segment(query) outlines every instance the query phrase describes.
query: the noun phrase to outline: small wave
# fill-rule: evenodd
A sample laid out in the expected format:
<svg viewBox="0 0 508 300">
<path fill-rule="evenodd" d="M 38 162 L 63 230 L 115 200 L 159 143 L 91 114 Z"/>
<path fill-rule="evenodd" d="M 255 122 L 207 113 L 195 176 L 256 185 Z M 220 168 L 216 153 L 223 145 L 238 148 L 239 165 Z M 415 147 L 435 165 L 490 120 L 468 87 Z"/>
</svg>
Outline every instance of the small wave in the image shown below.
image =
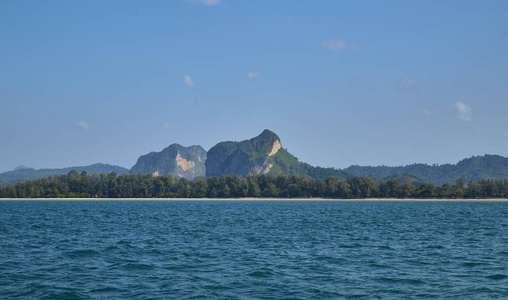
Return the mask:
<svg viewBox="0 0 508 300">
<path fill-rule="evenodd" d="M 508 278 L 508 276 L 503 274 L 494 274 L 496 275 L 492 275 L 485 277 L 492 280 L 503 280 Z"/>
<path fill-rule="evenodd" d="M 154 269 L 154 266 L 150 264 L 145 264 L 133 263 L 129 263 L 124 266 L 125 269 L 134 270 L 149 270 Z"/>
<path fill-rule="evenodd" d="M 120 248 L 114 245 L 110 245 L 106 247 L 105 250 L 106 251 L 118 250 Z"/>
<path fill-rule="evenodd" d="M 399 278 L 392 278 L 382 277 L 384 278 L 380 278 L 379 281 L 389 283 L 395 283 L 406 284 L 417 285 L 424 284 L 425 282 L 419 279 L 415 279 Z"/>
<path fill-rule="evenodd" d="M 440 245 L 430 245 L 426 248 L 431 249 L 444 249 L 444 247 Z"/>
<path fill-rule="evenodd" d="M 103 288 L 99 288 L 91 290 L 90 292 L 95 293 L 111 293 L 121 291 L 120 289 L 112 287 L 101 287 Z"/>
<path fill-rule="evenodd" d="M 391 267 L 392 266 L 376 263 L 372 263 L 368 265 L 370 266 L 369 267 L 375 268 L 378 269 L 390 269 Z"/>
<path fill-rule="evenodd" d="M 42 298 L 43 299 L 52 299 L 50 300 L 57 299 L 86 299 L 77 293 L 73 292 L 62 292 L 60 293 L 53 293 L 47 296 Z"/>
<path fill-rule="evenodd" d="M 129 248 L 135 248 L 132 245 L 130 241 L 124 240 L 120 240 L 122 241 L 118 241 L 117 244 L 118 245 L 123 245 Z"/>
<path fill-rule="evenodd" d="M 270 271 L 266 270 L 259 270 L 252 272 L 247 275 L 251 277 L 261 278 L 265 278 L 270 276 L 273 274 Z"/>
<path fill-rule="evenodd" d="M 344 244 L 340 245 L 340 248 L 361 248 L 363 245 L 359 243 L 354 243 L 352 244 Z"/>
<path fill-rule="evenodd" d="M 94 250 L 90 249 L 84 249 L 80 250 L 76 250 L 68 252 L 65 253 L 66 256 L 72 258 L 81 258 L 93 256 L 100 254 L 100 253 Z"/>
<path fill-rule="evenodd" d="M 484 265 L 484 263 L 476 262 L 466 262 L 462 264 L 462 265 L 466 267 L 470 267 L 470 268 Z"/>
</svg>

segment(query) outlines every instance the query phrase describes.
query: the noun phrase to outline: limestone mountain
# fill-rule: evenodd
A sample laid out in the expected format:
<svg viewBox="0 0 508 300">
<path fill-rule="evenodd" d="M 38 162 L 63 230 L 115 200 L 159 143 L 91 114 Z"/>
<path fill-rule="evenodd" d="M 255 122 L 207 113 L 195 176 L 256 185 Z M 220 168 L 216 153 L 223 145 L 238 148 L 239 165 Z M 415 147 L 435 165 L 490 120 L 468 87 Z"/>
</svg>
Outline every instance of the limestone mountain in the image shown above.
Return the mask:
<svg viewBox="0 0 508 300">
<path fill-rule="evenodd" d="M 329 176 L 336 176 L 342 178 L 346 177 L 345 173 L 337 169 L 314 167 L 301 162 L 282 147 L 280 139 L 276 134 L 269 130 L 264 130 L 260 135 L 252 139 L 239 142 L 228 141 L 217 144 L 208 151 L 208 156 L 206 162 L 206 176 L 218 176 L 235 174 L 241 176 L 246 176 L 255 174 L 286 175 L 295 175 L 308 176 L 316 178 L 325 178 Z"/>
<path fill-rule="evenodd" d="M 131 168 L 130 173 L 135 174 L 144 173 L 142 174 L 165 175 L 170 175 L 174 177 L 183 177 L 188 179 L 192 179 L 205 176 L 205 163 L 207 156 L 206 151 L 200 146 L 195 146 L 185 147 L 175 143 L 162 150 L 161 152 L 153 152 L 139 157 L 136 164 Z"/>
</svg>

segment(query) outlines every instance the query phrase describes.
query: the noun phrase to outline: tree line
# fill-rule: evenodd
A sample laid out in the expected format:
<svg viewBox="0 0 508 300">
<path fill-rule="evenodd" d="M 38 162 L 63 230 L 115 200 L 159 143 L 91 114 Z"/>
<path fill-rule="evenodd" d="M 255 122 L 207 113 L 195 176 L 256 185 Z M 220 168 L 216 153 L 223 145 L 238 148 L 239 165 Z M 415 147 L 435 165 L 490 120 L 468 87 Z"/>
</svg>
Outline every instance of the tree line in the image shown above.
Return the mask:
<svg viewBox="0 0 508 300">
<path fill-rule="evenodd" d="M 191 180 L 183 178 L 175 178 L 168 175 L 156 176 L 144 174 L 130 175 L 124 174 L 119 176 L 114 172 L 107 174 L 95 174 L 89 175 L 85 172 L 80 173 L 72 171 L 66 175 L 54 176 L 47 178 L 28 181 L 0 187 L 0 198 L 166 198 L 240 198 L 244 197 L 285 198 L 335 198 L 344 199 L 367 198 L 508 198 L 508 179 L 482 179 L 478 181 L 466 183 L 463 179 L 458 179 L 455 185 L 444 184 L 440 187 L 429 184 L 414 185 L 410 182 L 402 183 L 395 178 L 377 181 L 368 176 L 352 177 L 342 180 L 335 177 L 329 177 L 325 179 L 314 179 L 309 177 L 281 175 L 253 175 L 242 177 L 236 175 L 216 176 Z"/>
</svg>

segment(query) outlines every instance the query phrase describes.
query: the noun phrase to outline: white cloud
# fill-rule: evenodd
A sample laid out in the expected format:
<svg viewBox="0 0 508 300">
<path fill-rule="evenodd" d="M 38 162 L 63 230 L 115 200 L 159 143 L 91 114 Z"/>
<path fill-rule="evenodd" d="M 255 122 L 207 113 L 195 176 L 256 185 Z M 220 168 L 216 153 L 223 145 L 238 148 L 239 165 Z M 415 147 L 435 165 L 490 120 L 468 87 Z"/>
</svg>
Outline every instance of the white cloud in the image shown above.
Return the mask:
<svg viewBox="0 0 508 300">
<path fill-rule="evenodd" d="M 89 124 L 85 121 L 79 120 L 74 123 L 75 126 L 81 128 L 85 130 L 89 130 Z"/>
<path fill-rule="evenodd" d="M 468 106 L 462 102 L 456 102 L 455 107 L 456 105 L 457 113 L 459 118 L 465 121 L 471 121 L 472 114 L 472 110 L 471 107 Z"/>
<path fill-rule="evenodd" d="M 330 39 L 322 41 L 322 45 L 328 50 L 333 51 L 341 51 L 346 49 L 346 44 L 344 41 L 337 39 Z"/>
<path fill-rule="evenodd" d="M 169 124 L 165 122 L 162 124 L 163 128 L 170 130 L 173 129 L 173 128 L 174 127 Z"/>
<path fill-rule="evenodd" d="M 212 6 L 220 4 L 221 0 L 186 0 L 189 2 L 200 3 L 208 6 Z"/>
<path fill-rule="evenodd" d="M 426 109 L 423 109 L 422 112 L 424 115 L 431 116 L 432 114 L 432 112 Z"/>
<path fill-rule="evenodd" d="M 355 42 L 354 41 L 348 42 L 338 39 L 326 39 L 328 40 L 323 40 L 321 43 L 327 50 L 332 51 L 344 51 L 346 50 L 356 52 L 361 51 L 361 47 Z"/>
<path fill-rule="evenodd" d="M 188 86 L 192 88 L 196 87 L 195 86 L 195 83 L 194 83 L 189 75 L 185 75 L 184 78 L 183 83 Z"/>
<path fill-rule="evenodd" d="M 254 79 L 260 76 L 260 74 L 256 72 L 248 72 L 247 74 L 247 78 L 250 79 Z"/>
</svg>

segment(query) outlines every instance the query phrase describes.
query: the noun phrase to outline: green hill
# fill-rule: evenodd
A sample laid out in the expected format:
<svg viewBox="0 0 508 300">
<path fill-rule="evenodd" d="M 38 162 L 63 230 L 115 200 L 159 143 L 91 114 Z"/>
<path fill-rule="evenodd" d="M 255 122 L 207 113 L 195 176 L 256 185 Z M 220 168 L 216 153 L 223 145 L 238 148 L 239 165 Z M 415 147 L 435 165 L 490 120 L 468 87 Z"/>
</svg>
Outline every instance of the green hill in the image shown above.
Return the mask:
<svg viewBox="0 0 508 300">
<path fill-rule="evenodd" d="M 90 174 L 96 173 L 101 174 L 107 174 L 115 171 L 118 175 L 128 173 L 128 169 L 122 167 L 106 164 L 98 163 L 93 165 L 85 166 L 80 166 L 57 169 L 40 169 L 36 170 L 32 168 L 16 168 L 16 170 L 0 173 L 0 185 L 14 184 L 18 182 L 23 182 L 29 180 L 44 178 L 51 176 L 61 175 L 65 175 L 74 170 L 81 174 L 84 171 Z"/>
<path fill-rule="evenodd" d="M 260 135 L 252 139 L 239 142 L 222 142 L 211 148 L 208 152 L 208 157 L 206 163 L 206 176 L 236 175 L 245 176 L 256 174 L 284 175 L 295 175 L 306 176 L 316 178 L 325 178 L 331 176 L 336 176 L 342 178 L 347 178 L 346 174 L 339 169 L 314 167 L 304 163 L 300 162 L 286 150 L 282 148 L 281 142 L 278 136 L 269 130 L 264 130 Z"/>
<path fill-rule="evenodd" d="M 343 170 L 353 175 L 358 176 L 366 175 L 375 178 L 384 178 L 406 174 L 410 174 L 418 178 L 427 183 L 432 183 L 436 185 L 449 184 L 454 184 L 458 178 L 462 178 L 467 182 L 493 178 L 504 179 L 508 179 L 508 158 L 497 155 L 486 155 L 482 156 L 476 156 L 462 160 L 456 164 L 431 165 L 425 164 L 415 164 L 396 167 L 380 166 L 376 167 L 360 166 L 354 165 Z"/>
</svg>

